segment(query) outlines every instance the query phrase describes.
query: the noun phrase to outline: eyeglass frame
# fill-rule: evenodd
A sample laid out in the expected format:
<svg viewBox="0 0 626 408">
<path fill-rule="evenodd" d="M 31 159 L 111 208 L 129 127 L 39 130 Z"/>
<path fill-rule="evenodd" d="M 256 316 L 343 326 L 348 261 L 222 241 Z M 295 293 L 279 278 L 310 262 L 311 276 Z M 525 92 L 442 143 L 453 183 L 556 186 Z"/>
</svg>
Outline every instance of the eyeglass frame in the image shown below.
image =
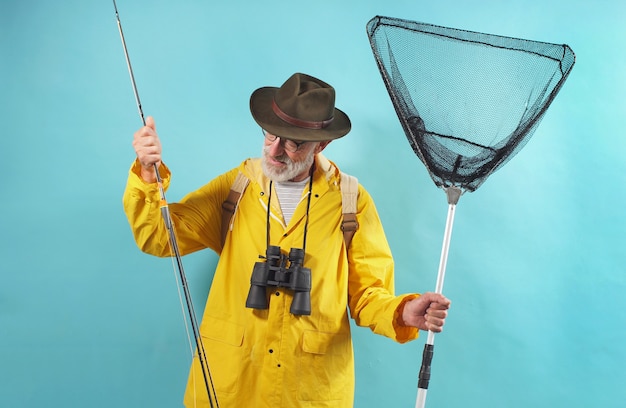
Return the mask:
<svg viewBox="0 0 626 408">
<path fill-rule="evenodd" d="M 265 138 L 268 142 L 272 143 L 278 139 L 280 139 L 280 143 L 281 143 L 284 150 L 290 153 L 295 153 L 299 151 L 302 146 L 309 142 L 305 141 L 296 141 L 291 139 L 287 139 L 273 134 L 269 132 L 264 129 L 261 129 L 263 134 Z"/>
</svg>

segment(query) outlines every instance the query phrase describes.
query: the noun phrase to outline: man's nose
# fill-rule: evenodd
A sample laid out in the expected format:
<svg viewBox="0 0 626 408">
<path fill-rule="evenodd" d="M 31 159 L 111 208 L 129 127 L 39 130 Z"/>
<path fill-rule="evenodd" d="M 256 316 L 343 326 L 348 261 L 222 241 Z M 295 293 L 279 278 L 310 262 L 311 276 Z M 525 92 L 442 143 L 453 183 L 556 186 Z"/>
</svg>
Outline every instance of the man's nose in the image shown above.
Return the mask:
<svg viewBox="0 0 626 408">
<path fill-rule="evenodd" d="M 272 156 L 277 156 L 282 154 L 285 152 L 282 141 L 280 137 L 277 137 L 274 141 L 270 142 L 269 143 L 269 151 Z"/>
</svg>

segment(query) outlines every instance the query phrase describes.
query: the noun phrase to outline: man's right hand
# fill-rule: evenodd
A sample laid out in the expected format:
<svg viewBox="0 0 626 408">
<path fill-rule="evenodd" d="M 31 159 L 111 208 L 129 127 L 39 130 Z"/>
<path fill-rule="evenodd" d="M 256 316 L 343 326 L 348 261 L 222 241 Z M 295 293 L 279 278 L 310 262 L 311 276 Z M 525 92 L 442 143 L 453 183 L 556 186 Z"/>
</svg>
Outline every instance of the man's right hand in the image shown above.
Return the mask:
<svg viewBox="0 0 626 408">
<path fill-rule="evenodd" d="M 156 182 L 155 165 L 160 166 L 161 162 L 161 153 L 162 147 L 156 130 L 156 126 L 153 117 L 149 116 L 146 119 L 146 125 L 138 130 L 134 135 L 133 144 L 138 160 L 141 165 L 141 177 L 147 182 Z"/>
</svg>

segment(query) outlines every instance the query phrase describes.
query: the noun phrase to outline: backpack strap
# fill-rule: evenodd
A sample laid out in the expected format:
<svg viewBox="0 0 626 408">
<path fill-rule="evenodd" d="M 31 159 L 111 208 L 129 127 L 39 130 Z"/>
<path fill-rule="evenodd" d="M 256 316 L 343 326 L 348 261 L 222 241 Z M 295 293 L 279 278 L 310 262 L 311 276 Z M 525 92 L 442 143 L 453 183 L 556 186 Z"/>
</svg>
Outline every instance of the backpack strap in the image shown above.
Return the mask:
<svg viewBox="0 0 626 408">
<path fill-rule="evenodd" d="M 342 193 L 342 218 L 341 229 L 344 235 L 344 240 L 347 248 L 349 248 L 352 239 L 359 226 L 356 218 L 358 191 L 358 178 L 341 172 L 340 188 Z M 232 186 L 228 196 L 222 205 L 222 219 L 221 232 L 222 246 L 224 245 L 227 233 L 231 227 L 231 222 L 239 202 L 241 196 L 250 181 L 243 173 L 239 172 Z"/>
<path fill-rule="evenodd" d="M 249 182 L 249 179 L 239 171 L 232 185 L 227 199 L 223 202 L 222 207 L 221 244 L 224 245 L 227 233 L 231 227 L 231 222 L 242 194 Z"/>
<path fill-rule="evenodd" d="M 342 194 L 342 221 L 341 226 L 344 236 L 344 240 L 347 248 L 349 248 L 352 239 L 359 226 L 356 216 L 357 209 L 358 187 L 358 179 L 355 177 L 342 172 L 341 173 L 340 187 Z"/>
</svg>

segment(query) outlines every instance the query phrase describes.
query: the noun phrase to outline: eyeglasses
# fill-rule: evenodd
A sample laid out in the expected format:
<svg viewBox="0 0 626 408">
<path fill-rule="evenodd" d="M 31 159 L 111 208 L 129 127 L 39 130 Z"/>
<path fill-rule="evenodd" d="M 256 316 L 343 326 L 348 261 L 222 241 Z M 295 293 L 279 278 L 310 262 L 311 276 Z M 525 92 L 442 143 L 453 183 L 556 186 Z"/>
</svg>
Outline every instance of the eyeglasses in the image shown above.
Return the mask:
<svg viewBox="0 0 626 408">
<path fill-rule="evenodd" d="M 287 152 L 294 153 L 298 151 L 307 141 L 295 141 L 290 139 L 286 139 L 272 134 L 262 129 L 265 138 L 268 142 L 273 143 L 276 139 L 280 138 L 280 143 L 281 141 L 283 147 Z"/>
</svg>

